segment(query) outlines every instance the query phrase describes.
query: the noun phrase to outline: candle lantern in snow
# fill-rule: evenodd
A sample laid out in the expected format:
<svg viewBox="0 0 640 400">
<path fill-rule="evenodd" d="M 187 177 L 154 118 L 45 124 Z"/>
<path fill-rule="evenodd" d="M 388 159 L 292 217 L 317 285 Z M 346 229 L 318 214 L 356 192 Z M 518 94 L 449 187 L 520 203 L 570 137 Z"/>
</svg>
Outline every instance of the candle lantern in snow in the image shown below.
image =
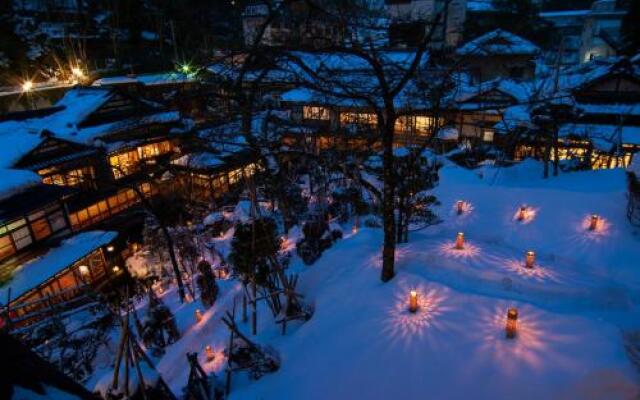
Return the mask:
<svg viewBox="0 0 640 400">
<path fill-rule="evenodd" d="M 411 313 L 415 313 L 417 311 L 418 307 L 418 296 L 417 291 L 413 290 L 411 292 L 410 290 L 409 306 L 409 310 Z"/>
<path fill-rule="evenodd" d="M 457 235 L 455 245 L 455 249 L 461 250 L 464 249 L 464 233 L 460 232 Z"/>
<path fill-rule="evenodd" d="M 534 268 L 535 264 L 535 252 L 533 251 L 527 251 L 525 259 L 525 264 L 526 268 Z"/>
<path fill-rule="evenodd" d="M 456 206 L 457 210 L 457 214 L 459 215 L 463 214 L 464 210 L 464 201 L 460 200 L 458 202 L 457 200 Z"/>
<path fill-rule="evenodd" d="M 215 354 L 210 344 L 205 347 L 205 353 L 207 362 L 210 362 L 214 360 L 215 356 Z"/>
<path fill-rule="evenodd" d="M 506 330 L 506 336 L 509 340 L 515 338 L 517 329 L 518 310 L 515 308 L 510 308 L 507 313 Z"/>
<path fill-rule="evenodd" d="M 518 221 L 523 221 L 526 219 L 526 215 L 527 207 L 523 205 L 524 206 L 521 206 L 518 213 L 518 218 L 517 216 Z"/>
<path fill-rule="evenodd" d="M 599 222 L 599 216 L 595 214 L 592 214 L 590 220 L 589 230 L 594 231 L 597 229 Z"/>
<path fill-rule="evenodd" d="M 198 309 L 195 311 L 195 315 L 196 321 L 197 323 L 201 322 L 203 318 L 203 315 L 200 309 Z"/>
</svg>

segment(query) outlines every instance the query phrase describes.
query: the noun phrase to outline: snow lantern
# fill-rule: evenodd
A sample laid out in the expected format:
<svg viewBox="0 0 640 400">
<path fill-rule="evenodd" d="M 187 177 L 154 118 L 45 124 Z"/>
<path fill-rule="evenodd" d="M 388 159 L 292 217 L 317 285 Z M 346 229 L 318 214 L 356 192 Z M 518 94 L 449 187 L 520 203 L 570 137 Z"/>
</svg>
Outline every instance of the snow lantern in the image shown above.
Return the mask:
<svg viewBox="0 0 640 400">
<path fill-rule="evenodd" d="M 463 232 L 459 232 L 457 235 L 455 245 L 455 249 L 461 250 L 464 249 L 464 234 Z"/>
<path fill-rule="evenodd" d="M 594 213 L 591 217 L 590 221 L 589 230 L 594 231 L 597 229 L 599 222 L 599 216 L 595 214 Z"/>
<path fill-rule="evenodd" d="M 518 214 L 517 220 L 519 221 L 523 221 L 526 219 L 526 215 L 527 207 L 523 205 L 523 206 L 520 207 Z"/>
<path fill-rule="evenodd" d="M 203 317 L 202 313 L 200 309 L 197 309 L 195 312 L 196 323 L 198 323 L 202 321 Z"/>
<path fill-rule="evenodd" d="M 215 354 L 213 350 L 211 345 L 207 345 L 205 348 L 205 353 L 207 362 L 210 362 L 214 360 L 215 356 Z"/>
<path fill-rule="evenodd" d="M 115 267 L 114 265 L 112 269 L 113 273 L 115 273 L 116 274 L 120 272 L 120 267 L 117 265 L 115 265 Z"/>
<path fill-rule="evenodd" d="M 112 253 L 114 250 L 115 249 L 113 245 L 110 245 L 106 247 L 107 252 Z"/>
<path fill-rule="evenodd" d="M 464 213 L 464 201 L 460 200 L 458 202 L 457 200 L 456 206 L 457 210 L 457 214 L 460 215 Z"/>
<path fill-rule="evenodd" d="M 506 336 L 509 340 L 515 338 L 517 329 L 518 310 L 515 308 L 509 308 L 507 313 L 506 330 Z"/>
<path fill-rule="evenodd" d="M 412 314 L 413 313 L 417 312 L 418 308 L 418 295 L 416 290 L 412 290 L 410 291 L 409 304 L 409 310 Z"/>
<path fill-rule="evenodd" d="M 534 268 L 535 262 L 535 252 L 533 251 L 527 251 L 525 260 L 525 264 L 526 268 Z"/>
</svg>

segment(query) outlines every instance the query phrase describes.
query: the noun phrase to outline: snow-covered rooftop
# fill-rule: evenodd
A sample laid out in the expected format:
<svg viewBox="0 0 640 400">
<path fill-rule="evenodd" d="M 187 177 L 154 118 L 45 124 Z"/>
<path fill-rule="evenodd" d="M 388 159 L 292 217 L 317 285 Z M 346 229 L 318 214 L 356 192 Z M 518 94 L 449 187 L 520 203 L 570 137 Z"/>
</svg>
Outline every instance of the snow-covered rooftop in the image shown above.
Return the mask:
<svg viewBox="0 0 640 400">
<path fill-rule="evenodd" d="M 497 29 L 473 40 L 467 43 L 455 52 L 459 55 L 483 56 L 498 55 L 536 55 L 541 51 L 536 45 L 521 37 L 501 29 Z"/>
<path fill-rule="evenodd" d="M 12 279 L 0 287 L 0 298 L 6 299 L 9 288 L 11 288 L 11 298 L 15 299 L 29 290 L 37 286 L 98 248 L 107 244 L 114 240 L 117 236 L 117 232 L 101 231 L 91 231 L 79 234 L 63 241 L 60 246 L 52 249 L 44 255 L 21 266 L 13 272 Z"/>
<path fill-rule="evenodd" d="M 134 84 L 138 83 L 146 86 L 161 85 L 178 84 L 194 82 L 196 81 L 195 75 L 176 72 L 166 72 L 162 73 L 135 75 L 118 76 L 101 78 L 96 80 L 91 85 L 95 87 L 100 87 L 125 84 Z"/>
<path fill-rule="evenodd" d="M 208 152 L 198 152 L 196 153 L 192 153 L 186 154 L 177 159 L 172 161 L 172 164 L 184 167 L 190 167 L 202 169 L 219 167 L 224 165 L 225 161 L 221 160 L 218 155 Z"/>
<path fill-rule="evenodd" d="M 31 171 L 11 169 L 4 169 L 0 168 L 0 200 L 4 199 L 41 183 L 41 177 L 37 174 Z"/>
</svg>

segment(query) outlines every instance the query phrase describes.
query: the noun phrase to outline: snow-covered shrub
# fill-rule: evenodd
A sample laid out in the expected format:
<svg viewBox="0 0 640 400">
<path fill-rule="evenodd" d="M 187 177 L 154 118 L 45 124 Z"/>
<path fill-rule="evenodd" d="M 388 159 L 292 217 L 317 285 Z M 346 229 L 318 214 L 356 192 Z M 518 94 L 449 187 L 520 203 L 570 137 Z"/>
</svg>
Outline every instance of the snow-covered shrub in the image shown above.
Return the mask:
<svg viewBox="0 0 640 400">
<path fill-rule="evenodd" d="M 203 260 L 198 263 L 197 268 L 199 274 L 196 280 L 196 283 L 199 289 L 201 302 L 204 307 L 207 308 L 211 307 L 214 303 L 218 294 L 218 287 L 210 263 L 204 260 Z"/>
<path fill-rule="evenodd" d="M 305 264 L 310 265 L 314 263 L 321 255 L 323 251 L 327 249 L 337 240 L 342 238 L 342 232 L 338 230 L 331 230 L 329 224 L 321 218 L 315 218 L 315 219 L 305 222 L 302 229 L 304 236 L 296 245 L 297 253 L 301 258 Z"/>
</svg>

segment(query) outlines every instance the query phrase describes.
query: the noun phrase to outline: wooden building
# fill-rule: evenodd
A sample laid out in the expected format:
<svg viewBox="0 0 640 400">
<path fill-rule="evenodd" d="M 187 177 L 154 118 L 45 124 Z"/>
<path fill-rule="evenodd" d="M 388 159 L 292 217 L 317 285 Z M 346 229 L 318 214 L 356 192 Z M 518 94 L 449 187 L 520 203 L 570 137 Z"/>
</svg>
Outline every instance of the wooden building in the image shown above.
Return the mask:
<svg viewBox="0 0 640 400">
<path fill-rule="evenodd" d="M 507 109 L 504 120 L 495 126 L 501 135 L 512 136 L 515 147 L 507 150 L 516 161 L 527 157 L 542 158 L 546 144 L 539 130 L 557 131 L 558 140 L 557 151 L 559 161 L 571 163 L 577 167 L 599 169 L 627 167 L 640 149 L 640 66 L 637 61 L 623 59 L 595 60 L 590 63 L 565 69 L 560 76 L 556 85 L 558 89 L 549 92 L 547 100 L 541 100 L 538 107 L 528 107 L 517 106 Z M 544 118 L 549 121 L 546 127 L 536 121 L 536 115 L 540 114 L 543 105 L 548 111 Z M 562 108 L 571 109 L 570 113 L 553 112 Z M 555 150 L 550 157 L 555 160 Z"/>
<path fill-rule="evenodd" d="M 18 325 L 29 323 L 34 319 L 39 319 L 40 314 L 55 307 L 71 307 L 70 302 L 89 301 L 81 296 L 91 290 L 95 290 L 100 284 L 121 273 L 121 267 L 115 263 L 120 261 L 117 257 L 113 243 L 117 236 L 116 232 L 91 231 L 79 234 L 63 241 L 57 246 L 13 270 L 9 279 L 0 286 L 0 295 L 4 305 L 0 313 L 2 320 L 1 325 L 7 324 Z"/>
<path fill-rule="evenodd" d="M 504 30 L 498 29 L 479 37 L 465 44 L 456 51 L 456 56 L 461 64 L 469 73 L 475 83 L 493 80 L 499 78 L 526 80 L 534 78 L 536 68 L 536 59 L 540 52 L 538 47 L 525 39 Z"/>
</svg>

